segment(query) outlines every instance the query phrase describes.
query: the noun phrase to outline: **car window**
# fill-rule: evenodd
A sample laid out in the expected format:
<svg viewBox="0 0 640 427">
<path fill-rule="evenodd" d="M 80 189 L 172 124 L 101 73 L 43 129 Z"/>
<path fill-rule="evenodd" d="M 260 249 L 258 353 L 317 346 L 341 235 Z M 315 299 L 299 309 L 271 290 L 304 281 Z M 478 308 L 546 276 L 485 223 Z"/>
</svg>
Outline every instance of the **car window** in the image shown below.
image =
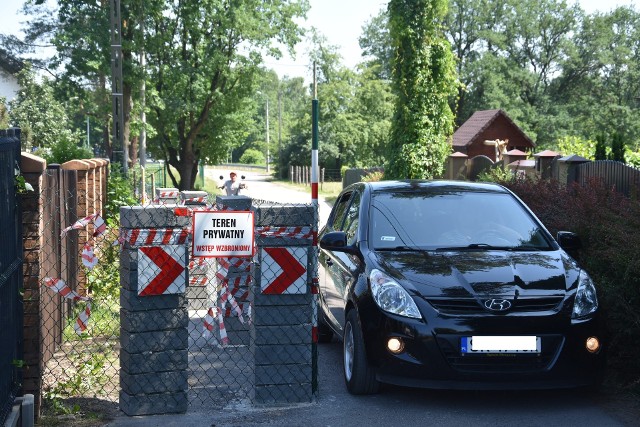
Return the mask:
<svg viewBox="0 0 640 427">
<path fill-rule="evenodd" d="M 350 192 L 342 195 L 336 202 L 332 217 L 330 221 L 332 230 L 342 230 L 342 226 L 352 193 Z"/>
<path fill-rule="evenodd" d="M 466 246 L 475 244 L 515 248 L 533 248 L 550 250 L 551 246 L 540 226 L 514 197 L 505 193 L 455 191 L 443 193 L 435 192 L 417 192 L 379 193 L 374 196 L 372 207 L 372 218 L 368 232 L 374 248 L 382 249 L 403 246 L 419 248 L 440 248 Z"/>
<path fill-rule="evenodd" d="M 347 243 L 351 244 L 355 243 L 357 236 L 357 231 L 359 223 L 359 213 L 360 207 L 361 197 L 359 192 L 355 192 L 353 196 L 352 201 L 346 213 L 343 229 L 347 235 Z"/>
</svg>

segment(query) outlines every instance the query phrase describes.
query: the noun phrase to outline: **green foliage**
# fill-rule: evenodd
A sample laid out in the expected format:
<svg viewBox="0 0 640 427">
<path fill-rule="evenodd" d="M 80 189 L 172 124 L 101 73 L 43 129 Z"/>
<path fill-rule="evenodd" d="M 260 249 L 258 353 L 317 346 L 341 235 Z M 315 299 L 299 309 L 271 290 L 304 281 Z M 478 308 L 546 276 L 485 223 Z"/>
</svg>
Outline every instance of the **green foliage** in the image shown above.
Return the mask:
<svg viewBox="0 0 640 427">
<path fill-rule="evenodd" d="M 566 136 L 558 139 L 556 142 L 557 146 L 556 150 L 564 155 L 577 155 L 593 161 L 596 150 L 596 142 L 575 136 Z"/>
<path fill-rule="evenodd" d="M 478 176 L 478 181 L 502 183 L 509 182 L 515 182 L 517 179 L 517 175 L 511 170 L 500 165 L 497 165 L 485 171 L 481 172 Z"/>
<path fill-rule="evenodd" d="M 640 123 L 637 112 L 638 81 L 640 81 L 640 59 L 636 53 L 640 37 L 640 13 L 632 7 L 618 7 L 607 13 L 585 14 L 578 4 L 559 0 L 527 0 L 515 1 L 451 0 L 445 23 L 445 30 L 458 60 L 458 73 L 466 89 L 459 92 L 457 124 L 462 124 L 477 110 L 501 108 L 536 142 L 538 149 L 552 148 L 561 137 L 576 136 L 589 139 L 592 135 L 611 134 L 618 129 L 625 129 L 626 141 L 636 141 L 640 135 Z"/>
<path fill-rule="evenodd" d="M 384 177 L 384 171 L 378 170 L 374 171 L 372 171 L 366 174 L 362 179 L 363 182 L 374 182 L 381 181 Z"/>
<path fill-rule="evenodd" d="M 54 387 L 44 391 L 44 398 L 52 402 L 55 408 L 61 413 L 66 413 L 77 412 L 76 408 L 69 408 L 62 404 L 61 399 L 74 396 L 80 396 L 89 392 L 96 395 L 105 394 L 104 385 L 108 383 L 110 378 L 105 374 L 104 369 L 106 364 L 113 364 L 113 352 L 98 351 L 101 349 L 96 349 L 88 354 L 80 353 L 71 353 L 70 358 L 74 365 L 65 370 L 65 379 L 59 378 Z"/>
<path fill-rule="evenodd" d="M 78 133 L 73 131 L 71 124 L 62 104 L 55 99 L 53 86 L 46 78 L 41 82 L 37 81 L 30 69 L 26 68 L 19 74 L 18 79 L 21 89 L 17 97 L 10 102 L 10 110 L 9 115 L 12 126 L 21 127 L 21 135 L 22 149 L 26 151 L 37 149 L 37 153 L 49 161 L 54 162 L 70 160 L 68 156 L 72 154 L 82 156 L 78 158 L 92 157 L 92 155 L 77 147 L 77 143 L 81 138 Z"/>
<path fill-rule="evenodd" d="M 56 163 L 61 164 L 71 160 L 93 158 L 93 153 L 89 149 L 65 139 L 55 142 L 49 147 L 42 149 L 37 149 L 33 152 L 39 156 L 44 158 L 48 164 Z"/>
<path fill-rule="evenodd" d="M 625 153 L 625 159 L 627 164 L 634 167 L 638 169 L 640 169 L 640 151 L 638 151 L 634 152 L 627 148 L 626 152 Z"/>
<path fill-rule="evenodd" d="M 388 15 L 384 10 L 382 10 L 362 27 L 362 34 L 359 38 L 359 45 L 362 50 L 362 54 L 367 60 L 364 65 L 368 68 L 376 70 L 375 75 L 375 79 L 390 80 L 392 76 L 392 71 L 391 67 L 393 55 L 393 49 L 390 41 Z"/>
<path fill-rule="evenodd" d="M 256 149 L 249 148 L 244 152 L 240 158 L 240 163 L 249 164 L 265 164 L 265 155 L 260 151 Z"/>
<path fill-rule="evenodd" d="M 597 160 L 606 160 L 607 158 L 607 149 L 604 135 L 601 134 L 596 137 L 596 141 L 594 159 Z"/>
<path fill-rule="evenodd" d="M 578 261 L 589 273 L 596 283 L 600 305 L 609 336 L 606 340 L 609 363 L 614 373 L 621 375 L 617 380 L 627 385 L 637 384 L 640 380 L 640 361 L 637 357 L 640 347 L 640 234 L 636 232 L 640 227 L 640 199 L 627 199 L 598 180 L 594 180 L 582 186 L 576 184 L 564 186 L 554 181 L 541 180 L 536 182 L 527 180 L 503 183 L 523 199 L 554 235 L 559 231 L 566 230 L 578 233 L 583 243 L 583 247 L 576 256 Z"/>
<path fill-rule="evenodd" d="M 5 129 L 9 127 L 9 117 L 8 110 L 6 104 L 6 98 L 4 97 L 0 97 L 0 129 Z"/>
<path fill-rule="evenodd" d="M 390 33 L 395 54 L 393 68 L 393 90 L 396 96 L 395 111 L 391 129 L 391 148 L 389 154 L 388 165 L 385 169 L 385 178 L 433 178 L 442 175 L 445 160 L 450 151 L 449 138 L 453 132 L 454 117 L 448 100 L 457 94 L 458 84 L 455 68 L 455 61 L 449 44 L 444 38 L 439 24 L 446 14 L 447 0 L 391 0 L 388 5 Z"/>
<path fill-rule="evenodd" d="M 611 153 L 610 160 L 618 161 L 621 162 L 625 162 L 625 143 L 623 135 L 619 132 L 615 132 L 612 136 L 611 147 Z"/>
<path fill-rule="evenodd" d="M 159 158 L 165 158 L 180 177 L 171 176 L 179 189 L 193 189 L 199 159 L 204 158 L 207 164 L 215 163 L 225 157 L 230 147 L 239 145 L 250 134 L 244 125 L 250 118 L 254 104 L 251 98 L 255 93 L 263 53 L 279 57 L 278 42 L 291 50 L 303 33 L 294 20 L 305 15 L 308 6 L 305 0 L 278 0 L 267 2 L 252 0 L 229 4 L 215 0 L 156 3 L 157 13 L 147 14 L 152 20 L 145 46 L 150 73 L 149 78 L 159 102 L 152 108 L 147 120 L 157 131 L 157 137 L 149 139 L 149 144 L 154 146 Z"/>
<path fill-rule="evenodd" d="M 107 187 L 107 201 L 104 206 L 103 218 L 107 221 L 109 229 L 119 229 L 119 223 L 120 207 L 125 206 L 132 206 L 138 204 L 134 196 L 131 184 L 121 173 L 117 167 L 112 167 L 109 176 Z"/>
</svg>

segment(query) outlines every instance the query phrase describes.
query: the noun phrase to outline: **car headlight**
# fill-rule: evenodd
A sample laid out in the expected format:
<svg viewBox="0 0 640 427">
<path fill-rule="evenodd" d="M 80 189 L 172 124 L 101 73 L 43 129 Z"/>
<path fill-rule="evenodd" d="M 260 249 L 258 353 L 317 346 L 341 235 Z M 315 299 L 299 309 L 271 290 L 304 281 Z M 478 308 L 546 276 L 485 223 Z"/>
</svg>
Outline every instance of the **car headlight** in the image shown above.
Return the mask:
<svg viewBox="0 0 640 427">
<path fill-rule="evenodd" d="M 579 277 L 579 283 L 574 302 L 572 318 L 580 318 L 588 315 L 596 311 L 598 307 L 597 295 L 595 286 L 589 275 L 582 270 Z"/>
<path fill-rule="evenodd" d="M 406 290 L 394 280 L 379 270 L 373 269 L 369 276 L 373 297 L 375 302 L 382 310 L 399 315 L 418 319 L 422 317 L 414 301 Z"/>
</svg>

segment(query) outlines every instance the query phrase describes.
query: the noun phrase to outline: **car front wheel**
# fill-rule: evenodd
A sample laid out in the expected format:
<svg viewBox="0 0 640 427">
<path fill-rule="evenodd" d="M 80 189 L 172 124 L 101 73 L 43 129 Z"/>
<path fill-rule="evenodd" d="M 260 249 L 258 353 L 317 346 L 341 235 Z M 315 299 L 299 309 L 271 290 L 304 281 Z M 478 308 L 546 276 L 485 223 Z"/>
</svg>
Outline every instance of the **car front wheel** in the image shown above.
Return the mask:
<svg viewBox="0 0 640 427">
<path fill-rule="evenodd" d="M 343 346 L 344 378 L 348 391 L 353 394 L 373 394 L 379 392 L 380 383 L 375 379 L 375 369 L 368 364 L 365 352 L 364 341 L 356 310 L 350 310 L 347 315 L 346 322 L 344 329 Z"/>
</svg>

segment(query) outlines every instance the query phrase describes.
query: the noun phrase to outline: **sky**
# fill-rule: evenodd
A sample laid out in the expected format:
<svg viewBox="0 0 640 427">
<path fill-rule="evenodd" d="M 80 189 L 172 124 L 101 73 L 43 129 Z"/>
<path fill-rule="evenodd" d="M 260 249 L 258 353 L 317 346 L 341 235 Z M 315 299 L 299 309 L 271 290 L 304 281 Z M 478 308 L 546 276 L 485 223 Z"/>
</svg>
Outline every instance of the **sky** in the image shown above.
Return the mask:
<svg viewBox="0 0 640 427">
<path fill-rule="evenodd" d="M 309 0 L 311 8 L 307 15 L 307 20 L 301 23 L 305 27 L 316 27 L 328 40 L 330 44 L 338 47 L 343 59 L 343 64 L 351 68 L 361 61 L 360 50 L 358 40 L 362 30 L 362 26 L 380 11 L 387 4 L 389 0 Z M 295 59 L 287 56 L 278 61 L 267 57 L 266 66 L 275 70 L 281 78 L 287 75 L 291 77 L 300 76 L 310 79 L 309 61 L 306 52 L 308 48 L 300 44 L 296 49 L 297 53 Z M 0 33 L 17 33 L 20 29 L 20 22 L 27 20 L 19 11 L 25 0 L 0 0 Z M 586 12 L 591 13 L 597 11 L 606 12 L 620 5 L 633 5 L 640 10 L 640 0 L 568 0 L 569 3 L 578 2 Z"/>
</svg>

